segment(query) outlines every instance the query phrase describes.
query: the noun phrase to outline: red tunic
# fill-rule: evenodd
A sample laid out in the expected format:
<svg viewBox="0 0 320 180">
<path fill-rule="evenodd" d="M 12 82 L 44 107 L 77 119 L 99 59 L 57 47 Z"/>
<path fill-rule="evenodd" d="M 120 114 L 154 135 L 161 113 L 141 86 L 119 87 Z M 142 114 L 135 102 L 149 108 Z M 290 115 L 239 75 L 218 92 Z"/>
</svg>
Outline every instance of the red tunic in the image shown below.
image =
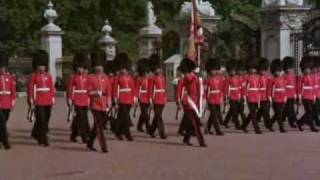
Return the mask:
<svg viewBox="0 0 320 180">
<path fill-rule="evenodd" d="M 287 98 L 294 98 L 294 99 L 296 98 L 297 90 L 297 82 L 296 84 L 297 79 L 296 75 L 292 72 L 289 73 L 284 75 L 284 77 L 286 81 L 286 88 Z"/>
<path fill-rule="evenodd" d="M 270 75 L 266 74 L 262 75 L 260 77 L 260 87 L 259 85 L 260 93 L 260 100 L 262 101 L 266 101 L 270 100 L 268 98 L 268 94 L 267 90 L 269 82 L 271 79 Z"/>
<path fill-rule="evenodd" d="M 301 76 L 303 77 L 299 77 L 298 84 L 298 92 L 299 96 L 300 96 L 304 99 L 311 100 L 315 100 L 316 96 L 315 91 L 314 93 L 314 88 L 315 84 L 313 75 L 312 74 L 309 74 L 305 75 Z"/>
<path fill-rule="evenodd" d="M 110 107 L 111 95 L 111 87 L 110 82 L 108 78 L 105 74 L 92 74 L 88 76 L 88 83 L 87 81 L 88 89 L 88 93 L 90 97 L 90 106 L 92 110 L 101 111 L 105 111 Z M 95 93 L 93 92 L 98 92 L 101 94 L 99 95 L 90 95 L 90 93 Z"/>
<path fill-rule="evenodd" d="M 226 93 L 228 97 L 232 100 L 240 100 L 241 96 L 241 91 L 242 81 L 240 76 L 236 75 L 234 76 L 232 76 L 227 79 L 226 86 L 227 87 L 226 90 L 227 91 Z"/>
<path fill-rule="evenodd" d="M 155 104 L 164 105 L 167 103 L 167 93 L 166 80 L 164 76 L 162 75 L 159 75 L 155 76 L 150 79 L 149 88 L 149 97 L 151 97 L 151 101 Z"/>
<path fill-rule="evenodd" d="M 316 97 L 319 98 L 320 98 L 320 73 L 318 72 L 316 73 L 314 73 L 315 83 L 315 89 Z"/>
<path fill-rule="evenodd" d="M 4 73 L 6 74 L 0 74 L 0 109 L 12 109 L 15 103 L 16 97 L 16 84 L 14 79 L 10 74 Z"/>
<path fill-rule="evenodd" d="M 72 101 L 74 105 L 78 106 L 85 107 L 89 106 L 90 102 L 89 101 L 89 97 L 87 91 L 88 88 L 87 83 L 88 75 L 82 74 L 73 74 L 69 79 L 67 89 L 67 97 L 68 101 Z"/>
<path fill-rule="evenodd" d="M 224 87 L 225 85 L 222 77 L 220 76 L 213 76 L 215 77 L 211 77 L 206 80 L 206 89 L 205 93 L 207 101 L 211 104 L 221 105 L 223 103 L 224 95 Z"/>
<path fill-rule="evenodd" d="M 253 103 L 259 103 L 260 101 L 260 93 L 259 89 L 260 83 L 260 79 L 259 75 L 255 74 L 249 74 L 246 79 L 246 87 L 245 91 L 247 99 L 248 102 Z"/>
<path fill-rule="evenodd" d="M 268 93 L 269 97 L 272 97 L 273 101 L 273 102 L 280 103 L 285 103 L 287 99 L 286 88 L 286 82 L 285 77 L 274 77 L 270 82 L 268 86 Z"/>
<path fill-rule="evenodd" d="M 52 106 L 55 102 L 55 93 L 56 91 L 53 82 L 52 77 L 49 73 L 45 72 L 44 73 L 36 72 L 32 74 L 30 79 L 28 83 L 28 91 L 27 89 L 28 94 L 28 98 L 29 104 L 33 103 L 34 105 L 39 106 Z"/>
<path fill-rule="evenodd" d="M 114 88 L 113 92 L 115 97 L 115 101 L 121 104 L 125 104 L 130 105 L 134 104 L 134 103 L 136 96 L 137 93 L 136 92 L 135 82 L 132 76 L 130 75 L 119 75 L 115 80 L 114 84 Z"/>
<path fill-rule="evenodd" d="M 149 95 L 150 93 L 148 92 L 149 88 L 149 85 L 150 81 L 149 77 L 139 77 L 141 78 L 137 78 L 136 84 L 137 96 L 139 100 L 139 102 L 146 104 L 149 104 L 150 103 L 150 99 Z"/>
</svg>

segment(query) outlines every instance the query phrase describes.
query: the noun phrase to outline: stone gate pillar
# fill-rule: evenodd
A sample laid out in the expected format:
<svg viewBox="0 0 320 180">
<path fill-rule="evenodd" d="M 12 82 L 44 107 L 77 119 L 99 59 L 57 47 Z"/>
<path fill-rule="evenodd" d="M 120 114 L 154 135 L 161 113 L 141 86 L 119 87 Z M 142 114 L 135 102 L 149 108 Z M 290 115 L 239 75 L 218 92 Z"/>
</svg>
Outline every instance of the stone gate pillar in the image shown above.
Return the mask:
<svg viewBox="0 0 320 180">
<path fill-rule="evenodd" d="M 112 31 L 112 28 L 109 23 L 108 18 L 105 22 L 105 24 L 102 29 L 102 31 L 105 35 L 98 41 L 100 42 L 98 42 L 102 50 L 106 53 L 107 57 L 107 61 L 113 61 L 116 55 L 116 49 L 117 41 L 112 37 L 110 35 Z"/>
</svg>

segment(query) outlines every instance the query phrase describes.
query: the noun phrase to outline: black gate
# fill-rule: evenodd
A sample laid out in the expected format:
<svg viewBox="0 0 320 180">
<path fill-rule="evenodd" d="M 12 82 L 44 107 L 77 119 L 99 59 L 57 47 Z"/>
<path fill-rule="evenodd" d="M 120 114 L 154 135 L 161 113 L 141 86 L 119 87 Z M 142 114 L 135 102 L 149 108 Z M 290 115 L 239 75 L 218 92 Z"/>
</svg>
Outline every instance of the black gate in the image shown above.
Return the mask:
<svg viewBox="0 0 320 180">
<path fill-rule="evenodd" d="M 315 55 L 320 56 L 320 17 L 316 17 L 307 23 L 303 26 L 303 54 L 306 55 Z"/>
</svg>

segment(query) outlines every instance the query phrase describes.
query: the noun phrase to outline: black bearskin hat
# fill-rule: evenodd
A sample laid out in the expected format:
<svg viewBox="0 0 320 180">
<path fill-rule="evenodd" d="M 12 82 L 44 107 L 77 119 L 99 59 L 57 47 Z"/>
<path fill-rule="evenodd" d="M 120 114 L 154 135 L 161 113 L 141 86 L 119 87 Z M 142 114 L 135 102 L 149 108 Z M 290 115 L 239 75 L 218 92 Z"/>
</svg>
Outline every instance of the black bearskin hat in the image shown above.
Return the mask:
<svg viewBox="0 0 320 180">
<path fill-rule="evenodd" d="M 302 71 L 306 70 L 307 69 L 312 69 L 313 63 L 313 57 L 311 56 L 306 56 L 304 57 L 303 57 L 300 63 L 300 67 Z"/>
<path fill-rule="evenodd" d="M 153 73 L 156 69 L 161 68 L 162 68 L 162 62 L 159 55 L 155 54 L 152 54 L 149 59 L 151 71 L 153 71 Z"/>
<path fill-rule="evenodd" d="M 274 59 L 271 64 L 271 73 L 274 74 L 279 71 L 282 71 L 282 63 L 280 59 Z"/>
<path fill-rule="evenodd" d="M 208 73 L 212 70 L 220 70 L 221 68 L 221 63 L 218 59 L 210 58 L 209 58 L 206 63 L 205 66 L 206 70 Z"/>
<path fill-rule="evenodd" d="M 258 65 L 259 67 L 258 63 L 259 63 L 257 59 L 258 58 L 250 57 L 252 58 L 248 58 L 246 61 L 246 66 L 247 70 L 254 69 L 258 69 Z"/>
<path fill-rule="evenodd" d="M 195 70 L 197 66 L 196 67 L 196 63 L 188 58 L 184 58 L 180 63 L 179 68 L 180 66 L 180 71 L 185 74 L 185 73 L 189 73 Z"/>
<path fill-rule="evenodd" d="M 264 58 L 260 58 L 259 61 L 259 69 L 260 71 L 264 71 L 268 70 L 270 66 L 269 61 L 268 59 Z"/>
<path fill-rule="evenodd" d="M 237 60 L 233 59 L 232 59 L 228 61 L 227 64 L 227 70 L 230 74 L 231 71 L 237 71 L 238 69 L 238 64 Z"/>
<path fill-rule="evenodd" d="M 139 60 L 138 59 L 137 66 L 137 72 L 141 75 L 142 75 L 149 72 L 150 70 L 150 64 L 148 59 L 144 58 L 143 58 Z"/>
<path fill-rule="evenodd" d="M 295 59 L 292 57 L 291 57 L 288 56 L 284 58 L 282 63 L 283 65 L 283 70 L 285 70 L 285 71 L 289 69 L 294 68 Z"/>
<path fill-rule="evenodd" d="M 320 66 L 320 57 L 318 56 L 314 56 L 313 59 L 313 67 L 315 68 L 319 68 Z"/>
<path fill-rule="evenodd" d="M 93 67 L 98 66 L 102 66 L 104 67 L 106 60 L 106 56 L 105 52 L 104 52 L 101 50 L 95 50 L 97 51 L 93 51 L 91 54 L 91 64 Z"/>
<path fill-rule="evenodd" d="M 87 65 L 89 61 L 89 55 L 87 53 L 83 52 L 80 52 L 76 53 L 73 59 L 73 66 L 74 70 L 75 70 L 80 67 L 85 68 L 86 68 Z"/>
<path fill-rule="evenodd" d="M 0 51 L 0 67 L 7 67 L 8 65 L 9 60 L 9 56 L 4 51 Z"/>
<path fill-rule="evenodd" d="M 33 53 L 32 58 L 32 65 L 34 70 L 37 69 L 38 66 L 48 66 L 49 58 L 49 53 L 48 55 L 47 51 L 43 50 L 37 50 Z"/>
<path fill-rule="evenodd" d="M 130 70 L 131 68 L 131 61 L 126 53 L 121 53 L 117 54 L 114 60 L 115 65 L 117 70 L 125 69 Z"/>
</svg>

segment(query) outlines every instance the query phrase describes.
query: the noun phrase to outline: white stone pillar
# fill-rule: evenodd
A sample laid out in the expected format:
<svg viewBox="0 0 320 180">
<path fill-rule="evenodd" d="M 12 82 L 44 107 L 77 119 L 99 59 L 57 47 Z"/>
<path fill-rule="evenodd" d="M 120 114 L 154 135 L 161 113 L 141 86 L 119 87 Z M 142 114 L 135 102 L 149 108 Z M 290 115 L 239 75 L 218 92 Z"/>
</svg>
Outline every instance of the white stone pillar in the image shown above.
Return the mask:
<svg viewBox="0 0 320 180">
<path fill-rule="evenodd" d="M 49 0 L 48 9 L 44 12 L 44 17 L 48 20 L 48 24 L 44 26 L 41 30 L 41 48 L 47 51 L 49 55 L 49 71 L 53 78 L 55 83 L 56 78 L 59 77 L 61 78 L 62 76 L 62 36 L 64 33 L 59 26 L 55 25 L 54 21 L 58 16 L 57 12 L 53 9 L 53 3 Z"/>
<path fill-rule="evenodd" d="M 107 57 L 106 61 L 110 61 L 114 60 L 114 59 L 116 55 L 116 49 L 117 41 L 112 37 L 110 35 L 112 31 L 112 27 L 110 25 L 108 20 L 106 20 L 105 23 L 104 27 L 102 28 L 102 32 L 105 34 L 98 42 L 101 47 L 102 50 L 106 53 Z"/>
</svg>

